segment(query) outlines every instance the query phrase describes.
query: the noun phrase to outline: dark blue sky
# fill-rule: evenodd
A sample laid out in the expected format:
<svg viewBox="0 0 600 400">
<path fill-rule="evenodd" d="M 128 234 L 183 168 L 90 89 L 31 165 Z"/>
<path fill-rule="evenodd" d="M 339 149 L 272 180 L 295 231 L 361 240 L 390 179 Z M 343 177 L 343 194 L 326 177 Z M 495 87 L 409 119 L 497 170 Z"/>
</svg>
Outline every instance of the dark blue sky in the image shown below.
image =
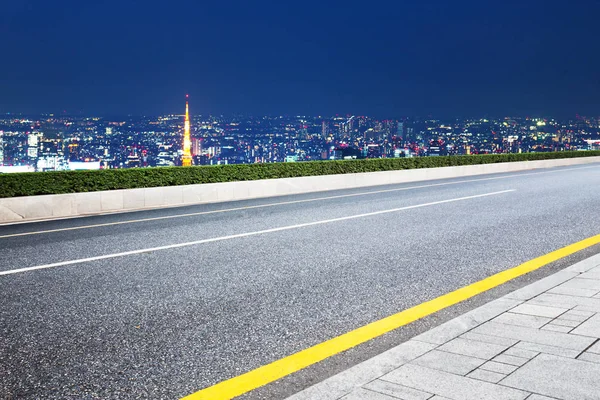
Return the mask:
<svg viewBox="0 0 600 400">
<path fill-rule="evenodd" d="M 82 112 L 92 114 L 154 114 L 180 111 L 184 94 L 189 91 L 195 113 L 310 114 L 350 113 L 389 117 L 431 114 L 441 116 L 508 115 L 550 114 L 560 116 L 600 114 L 600 2 L 595 0 L 547 0 L 463 1 L 459 0 L 371 1 L 165 1 L 4 0 L 0 17 L 0 112 Z"/>
</svg>

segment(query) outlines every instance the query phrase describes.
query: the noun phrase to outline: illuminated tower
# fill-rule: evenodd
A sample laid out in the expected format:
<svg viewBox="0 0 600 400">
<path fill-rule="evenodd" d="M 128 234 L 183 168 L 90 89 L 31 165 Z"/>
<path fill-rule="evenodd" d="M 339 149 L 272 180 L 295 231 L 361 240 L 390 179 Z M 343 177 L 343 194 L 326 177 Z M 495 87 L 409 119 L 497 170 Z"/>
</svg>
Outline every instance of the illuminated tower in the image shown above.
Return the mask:
<svg viewBox="0 0 600 400">
<path fill-rule="evenodd" d="M 183 149 L 182 166 L 186 167 L 192 165 L 191 147 L 190 130 L 189 108 L 188 101 L 189 95 L 186 95 L 186 108 L 184 130 Z"/>
</svg>

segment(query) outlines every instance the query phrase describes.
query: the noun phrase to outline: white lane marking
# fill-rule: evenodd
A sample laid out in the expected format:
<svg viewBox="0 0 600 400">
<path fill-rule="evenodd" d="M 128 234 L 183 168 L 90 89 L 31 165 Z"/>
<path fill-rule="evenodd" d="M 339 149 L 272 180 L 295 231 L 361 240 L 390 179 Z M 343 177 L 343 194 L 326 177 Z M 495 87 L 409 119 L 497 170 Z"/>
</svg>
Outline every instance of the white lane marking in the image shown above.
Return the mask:
<svg viewBox="0 0 600 400">
<path fill-rule="evenodd" d="M 527 173 L 507 175 L 499 177 L 482 178 L 422 185 L 391 189 L 378 190 L 372 191 L 316 198 L 272 203 L 240 207 L 218 210 L 207 211 L 147 218 L 106 223 L 70 227 L 20 233 L 12 234 L 0 235 L 0 239 L 42 234 L 94 228 L 161 220 L 177 218 L 181 218 L 204 215 L 230 212 L 269 207 L 327 200 L 376 194 L 418 189 L 432 187 L 452 185 L 467 183 L 511 178 L 514 177 L 552 173 L 598 167 L 598 165 L 584 167 Z M 51 221 L 59 220 L 58 218 Z M 34 222 L 42 222 L 40 221 L 31 221 Z"/>
<path fill-rule="evenodd" d="M 17 269 L 5 271 L 0 271 L 0 275 L 9 275 L 24 272 L 45 269 L 76 264 L 121 257 L 157 251 L 179 248 L 220 241 L 246 237 L 313 226 L 385 214 L 412 209 L 478 198 L 497 195 L 516 191 L 514 189 L 500 191 L 487 193 L 451 199 L 432 202 L 409 206 L 354 215 L 287 226 L 225 236 L 175 244 L 111 254 L 79 259 Z"/>
</svg>

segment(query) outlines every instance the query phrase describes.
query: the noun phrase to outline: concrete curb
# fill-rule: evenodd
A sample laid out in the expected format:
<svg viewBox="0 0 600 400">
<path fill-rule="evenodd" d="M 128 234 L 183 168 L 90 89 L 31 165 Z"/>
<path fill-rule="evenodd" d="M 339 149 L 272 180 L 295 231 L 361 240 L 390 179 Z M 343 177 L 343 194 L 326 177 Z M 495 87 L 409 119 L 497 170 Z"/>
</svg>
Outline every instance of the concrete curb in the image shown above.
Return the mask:
<svg viewBox="0 0 600 400">
<path fill-rule="evenodd" d="M 600 266 L 600 255 L 595 255 L 549 276 L 464 314 L 417 336 L 402 344 L 310 387 L 288 398 L 288 400 L 337 400 L 370 382 L 410 362 L 441 345 L 466 333 L 474 328 L 535 297 L 587 271 Z"/>
<path fill-rule="evenodd" d="M 150 188 L 53 195 L 35 196 L 0 199 L 0 224 L 28 221 L 89 215 L 114 212 L 134 211 L 162 207 L 168 207 L 242 200 L 334 190 L 413 182 L 538 169 L 596 163 L 600 162 L 600 156 L 576 158 L 517 162 L 379 172 L 276 179 Z"/>
</svg>

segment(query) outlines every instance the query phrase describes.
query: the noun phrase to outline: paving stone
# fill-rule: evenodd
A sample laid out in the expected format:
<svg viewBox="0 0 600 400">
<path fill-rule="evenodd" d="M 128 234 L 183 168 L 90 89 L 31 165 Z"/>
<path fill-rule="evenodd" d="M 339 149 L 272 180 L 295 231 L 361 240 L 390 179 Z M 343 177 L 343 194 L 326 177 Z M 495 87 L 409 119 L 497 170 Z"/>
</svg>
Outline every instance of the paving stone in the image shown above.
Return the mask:
<svg viewBox="0 0 600 400">
<path fill-rule="evenodd" d="M 506 350 L 510 346 L 485 343 L 467 339 L 457 338 L 439 347 L 438 350 L 489 360 L 490 359 Z"/>
<path fill-rule="evenodd" d="M 547 306 L 555 307 L 557 306 L 563 308 L 568 308 L 573 309 L 575 306 L 571 303 L 566 304 L 564 303 L 558 303 L 555 301 L 549 301 L 546 299 L 541 297 L 542 295 L 539 296 L 531 300 L 527 303 L 529 304 Z M 556 294 L 546 292 L 544 295 L 558 296 L 560 295 Z"/>
<path fill-rule="evenodd" d="M 465 375 L 483 364 L 486 360 L 470 357 L 463 355 L 445 352 L 437 350 L 434 350 L 412 361 L 414 364 L 459 375 Z"/>
<path fill-rule="evenodd" d="M 587 352 L 585 352 L 581 354 L 577 359 L 580 360 L 597 363 L 600 364 L 600 354 L 598 354 Z"/>
<path fill-rule="evenodd" d="M 585 289 L 581 288 L 565 287 L 561 285 L 550 290 L 546 293 L 551 293 L 567 295 L 575 296 L 588 297 L 592 297 L 600 291 L 593 289 Z"/>
<path fill-rule="evenodd" d="M 383 353 L 348 369 L 321 382 L 291 396 L 288 400 L 336 400 L 365 384 L 426 353 L 436 347 L 435 345 L 414 340 L 410 340 Z"/>
<path fill-rule="evenodd" d="M 516 389 L 506 387 L 461 376 L 412 364 L 403 365 L 403 366 L 389 373 L 380 379 L 436 394 L 441 396 L 456 400 L 524 400 L 530 393 Z"/>
<path fill-rule="evenodd" d="M 507 312 L 502 314 L 494 319 L 492 321 L 509 325 L 514 325 L 530 327 L 535 328 L 539 328 L 552 320 L 552 318 L 530 315 Z"/>
<path fill-rule="evenodd" d="M 523 365 L 529 361 L 529 359 L 510 355 L 502 354 L 493 359 L 493 362 L 494 361 L 511 365 L 519 367 Z"/>
<path fill-rule="evenodd" d="M 573 310 L 569 310 L 565 315 L 573 315 L 582 316 L 588 318 L 594 315 L 595 314 L 594 312 L 584 311 Z"/>
<path fill-rule="evenodd" d="M 542 329 L 548 331 L 558 332 L 563 333 L 568 333 L 573 329 L 572 327 L 560 326 L 561 325 L 548 324 L 541 328 Z"/>
<path fill-rule="evenodd" d="M 589 271 L 579 275 L 579 278 L 586 279 L 590 279 L 599 280 L 600 282 L 600 271 Z"/>
<path fill-rule="evenodd" d="M 589 318 L 594 313 L 590 313 L 590 315 L 586 316 L 574 314 L 571 313 L 576 311 L 574 310 L 570 310 L 570 311 L 558 317 L 558 319 L 563 320 L 567 320 L 579 322 L 582 322 Z"/>
<path fill-rule="evenodd" d="M 439 345 L 443 344 L 463 334 L 479 324 L 480 322 L 474 319 L 470 319 L 464 315 L 457 319 L 449 321 L 417 336 L 414 339 L 419 341 Z"/>
<path fill-rule="evenodd" d="M 487 321 L 516 306 L 523 302 L 514 299 L 500 298 L 484 305 L 465 314 L 415 337 L 414 340 L 440 345 L 445 343 L 461 335 L 482 323 Z"/>
<path fill-rule="evenodd" d="M 574 306 L 573 311 L 582 311 L 591 312 L 595 314 L 600 312 L 599 310 L 594 307 L 590 307 L 579 305 L 575 307 Z"/>
<path fill-rule="evenodd" d="M 589 336 L 597 338 L 600 338 L 600 315 L 595 315 L 583 323 L 578 327 L 571 332 L 576 335 Z"/>
<path fill-rule="evenodd" d="M 526 399 L 529 400 L 556 400 L 555 398 L 551 398 L 549 397 L 536 394 L 532 394 L 531 396 Z"/>
<path fill-rule="evenodd" d="M 404 400 L 427 400 L 431 398 L 433 394 L 421 391 L 415 389 L 389 382 L 378 379 L 363 386 L 363 388 L 380 393 Z"/>
<path fill-rule="evenodd" d="M 507 375 L 515 371 L 518 367 L 516 366 L 511 365 L 497 362 L 493 361 L 488 361 L 480 367 L 480 369 L 484 369 L 489 371 L 503 374 Z"/>
<path fill-rule="evenodd" d="M 581 261 L 575 264 L 564 269 L 564 271 L 581 272 L 579 273 L 595 270 L 600 263 L 600 257 L 596 255 Z"/>
<path fill-rule="evenodd" d="M 597 265 L 591 268 L 586 271 L 592 272 L 596 272 L 600 273 L 600 262 L 597 261 L 600 261 L 600 257 L 597 255 L 593 257 L 592 257 L 590 261 L 590 262 L 595 261 Z"/>
<path fill-rule="evenodd" d="M 500 384 L 539 394 L 567 400 L 599 399 L 599 388 L 600 364 L 596 364 L 567 358 L 541 354 L 500 382 Z"/>
<path fill-rule="evenodd" d="M 555 325 L 568 327 L 572 328 L 576 327 L 582 323 L 578 321 L 575 321 L 565 320 L 559 317 L 551 322 L 552 325 Z"/>
<path fill-rule="evenodd" d="M 570 280 L 560 285 L 560 286 L 578 289 L 592 289 L 600 292 L 600 280 L 574 278 Z"/>
<path fill-rule="evenodd" d="M 575 296 L 571 296 L 548 293 L 544 293 L 529 301 L 533 304 L 539 304 L 565 308 L 574 308 L 577 306 L 584 306 L 586 311 L 600 312 L 600 299 Z"/>
<path fill-rule="evenodd" d="M 428 400 L 451 400 L 451 399 L 444 397 L 436 395 L 435 396 Z"/>
<path fill-rule="evenodd" d="M 515 313 L 531 315 L 544 317 L 555 318 L 567 311 L 569 309 L 546 306 L 542 306 L 533 304 L 525 303 L 514 308 L 509 311 Z"/>
<path fill-rule="evenodd" d="M 508 346 L 513 346 L 520 341 L 513 339 L 487 335 L 479 334 L 471 332 L 468 332 L 460 336 L 461 338 L 478 341 L 480 342 Z"/>
<path fill-rule="evenodd" d="M 519 348 L 515 348 L 513 347 L 504 352 L 503 354 L 513 356 L 524 358 L 531 359 L 538 355 L 540 353 L 539 352 L 527 350 Z"/>
<path fill-rule="evenodd" d="M 507 298 L 519 300 L 528 300 L 572 278 L 579 276 L 578 272 L 569 271 L 563 270 L 526 286 L 511 293 L 505 296 Z"/>
<path fill-rule="evenodd" d="M 594 345 L 587 349 L 587 352 L 596 353 L 596 354 L 600 354 L 600 341 L 597 341 Z"/>
<path fill-rule="evenodd" d="M 467 375 L 467 377 L 475 379 L 493 383 L 497 383 L 501 380 L 507 376 L 502 374 L 481 369 L 477 369 Z"/>
<path fill-rule="evenodd" d="M 398 398 L 390 396 L 362 388 L 358 388 L 349 394 L 341 398 L 341 400 L 397 400 Z"/>
<path fill-rule="evenodd" d="M 491 322 L 487 322 L 474 329 L 473 332 L 483 334 L 499 336 L 547 345 L 582 351 L 591 345 L 594 340 L 590 338 L 583 337 L 556 332 L 545 331 L 532 328 L 513 326 Z"/>
<path fill-rule="evenodd" d="M 571 358 L 575 358 L 579 355 L 580 351 L 578 350 L 567 349 L 559 347 L 527 342 L 522 341 L 515 345 L 515 349 L 516 348 L 538 352 L 548 354 L 565 357 Z"/>
</svg>

